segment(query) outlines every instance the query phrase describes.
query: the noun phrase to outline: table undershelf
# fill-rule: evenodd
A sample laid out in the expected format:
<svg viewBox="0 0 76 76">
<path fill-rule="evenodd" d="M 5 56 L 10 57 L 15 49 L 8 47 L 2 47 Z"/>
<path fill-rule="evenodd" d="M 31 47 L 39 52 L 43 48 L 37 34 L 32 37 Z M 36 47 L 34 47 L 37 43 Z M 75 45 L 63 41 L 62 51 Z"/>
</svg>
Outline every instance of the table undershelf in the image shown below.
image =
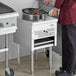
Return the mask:
<svg viewBox="0 0 76 76">
<path fill-rule="evenodd" d="M 0 48 L 0 53 L 3 52 L 8 51 L 8 48 L 2 48 L 1 50 Z"/>
</svg>

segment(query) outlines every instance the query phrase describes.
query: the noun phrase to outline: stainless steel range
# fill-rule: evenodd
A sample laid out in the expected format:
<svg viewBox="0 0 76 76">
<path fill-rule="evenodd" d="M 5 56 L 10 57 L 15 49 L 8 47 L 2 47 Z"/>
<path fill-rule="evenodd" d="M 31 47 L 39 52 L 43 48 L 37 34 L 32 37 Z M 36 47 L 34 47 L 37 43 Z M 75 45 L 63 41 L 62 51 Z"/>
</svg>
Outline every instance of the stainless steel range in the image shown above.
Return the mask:
<svg viewBox="0 0 76 76">
<path fill-rule="evenodd" d="M 50 58 L 49 56 L 50 69 L 52 66 L 52 46 L 56 46 L 57 44 L 57 19 L 52 17 L 47 16 L 45 20 L 34 21 L 30 21 L 19 19 L 18 29 L 14 37 L 14 41 L 18 44 L 25 47 L 27 49 L 25 50 L 31 51 L 31 71 L 33 74 L 34 70 L 34 51 L 40 49 L 44 48 L 48 48 L 49 47 L 50 54 L 49 52 Z"/>
<path fill-rule="evenodd" d="M 12 68 L 11 70 L 8 66 L 8 47 L 9 49 L 8 44 L 8 34 L 10 34 L 16 32 L 17 28 L 17 19 L 18 13 L 15 11 L 10 7 L 0 2 L 0 35 L 4 35 L 5 37 L 5 45 L 3 49 L 1 45 L 0 49 L 0 53 L 3 52 L 5 52 L 6 68 L 5 71 L 5 76 L 14 76 L 14 72 Z"/>
</svg>

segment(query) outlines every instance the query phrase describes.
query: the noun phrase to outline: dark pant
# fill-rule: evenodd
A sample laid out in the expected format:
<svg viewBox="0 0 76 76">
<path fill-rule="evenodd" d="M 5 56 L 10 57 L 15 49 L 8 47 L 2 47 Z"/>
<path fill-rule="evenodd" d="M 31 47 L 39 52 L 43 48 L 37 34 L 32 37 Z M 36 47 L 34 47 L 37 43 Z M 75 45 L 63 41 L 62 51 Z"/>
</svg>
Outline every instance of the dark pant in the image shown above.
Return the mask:
<svg viewBox="0 0 76 76">
<path fill-rule="evenodd" d="M 62 25 L 62 65 L 63 69 L 67 71 L 68 72 L 74 72 L 72 71 L 76 70 L 76 24 L 72 24 L 74 25 L 67 25 L 69 26 L 65 25 Z"/>
</svg>

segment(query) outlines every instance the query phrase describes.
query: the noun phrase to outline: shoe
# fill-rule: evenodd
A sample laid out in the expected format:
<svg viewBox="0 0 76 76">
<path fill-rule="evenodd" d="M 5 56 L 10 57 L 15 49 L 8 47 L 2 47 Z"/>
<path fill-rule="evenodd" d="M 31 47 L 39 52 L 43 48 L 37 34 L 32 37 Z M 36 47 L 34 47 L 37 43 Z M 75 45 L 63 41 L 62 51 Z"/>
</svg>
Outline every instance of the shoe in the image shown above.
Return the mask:
<svg viewBox="0 0 76 76">
<path fill-rule="evenodd" d="M 76 70 L 74 70 L 73 72 L 74 76 L 76 74 Z M 60 66 L 60 70 L 63 70 L 62 66 L 61 68 Z"/>
<path fill-rule="evenodd" d="M 55 76 L 73 76 L 73 74 L 69 73 L 65 72 L 67 71 L 63 71 L 59 70 L 61 71 L 56 71 L 55 74 Z"/>
<path fill-rule="evenodd" d="M 74 70 L 73 72 L 74 76 L 76 74 L 76 70 Z"/>
<path fill-rule="evenodd" d="M 76 76 L 76 70 L 73 71 L 74 76 Z"/>
<path fill-rule="evenodd" d="M 61 67 L 58 69 L 63 70 L 63 68 Z"/>
</svg>

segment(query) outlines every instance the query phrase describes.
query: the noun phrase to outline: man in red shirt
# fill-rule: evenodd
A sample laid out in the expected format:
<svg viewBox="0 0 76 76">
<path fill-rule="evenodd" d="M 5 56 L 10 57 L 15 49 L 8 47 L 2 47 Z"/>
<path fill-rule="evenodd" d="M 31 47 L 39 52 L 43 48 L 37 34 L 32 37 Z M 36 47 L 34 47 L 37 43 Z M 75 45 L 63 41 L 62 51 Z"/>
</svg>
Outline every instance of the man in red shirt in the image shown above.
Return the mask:
<svg viewBox="0 0 76 76">
<path fill-rule="evenodd" d="M 62 70 L 58 71 L 55 72 L 56 76 L 72 76 L 76 70 L 76 0 L 56 0 L 55 6 L 52 11 L 52 16 L 57 16 L 58 14 L 58 10 L 60 9 L 59 17 L 58 20 L 58 24 L 59 22 L 62 26 Z"/>
</svg>

